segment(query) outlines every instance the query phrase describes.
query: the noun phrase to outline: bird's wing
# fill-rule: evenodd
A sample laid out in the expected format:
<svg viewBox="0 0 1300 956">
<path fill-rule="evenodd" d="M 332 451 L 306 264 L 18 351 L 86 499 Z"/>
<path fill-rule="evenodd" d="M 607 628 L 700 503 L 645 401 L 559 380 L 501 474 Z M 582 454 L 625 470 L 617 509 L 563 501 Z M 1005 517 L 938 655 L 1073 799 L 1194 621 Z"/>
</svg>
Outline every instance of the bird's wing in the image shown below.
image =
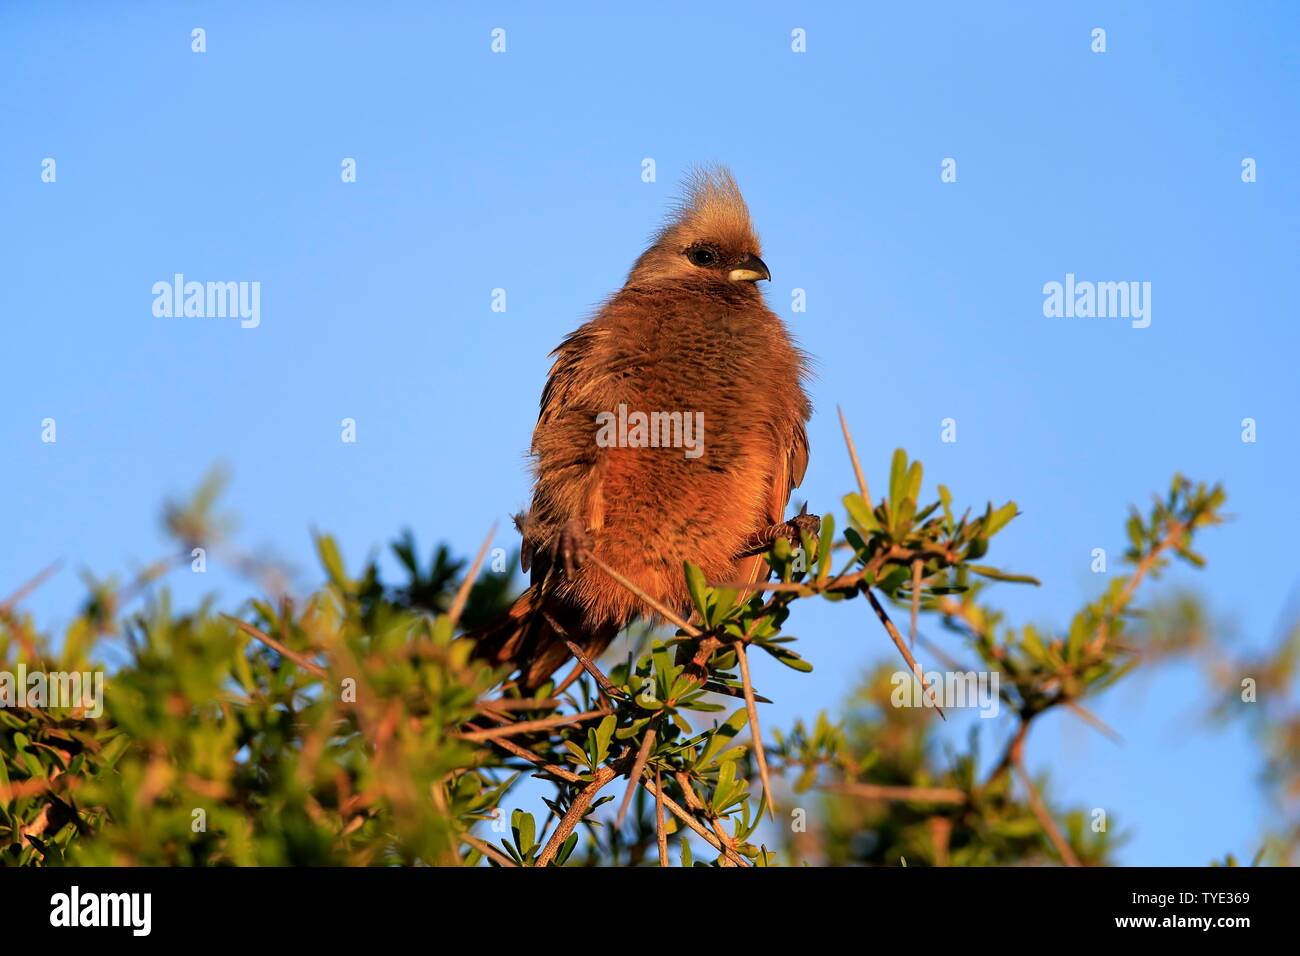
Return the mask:
<svg viewBox="0 0 1300 956">
<path fill-rule="evenodd" d="M 808 463 L 809 447 L 805 423 L 797 421 L 788 446 L 773 470 L 772 481 L 769 487 L 767 516 L 768 524 L 776 524 L 783 521 L 792 491 L 802 483 Z M 738 579 L 751 584 L 766 580 L 771 571 L 762 555 L 753 555 L 740 563 Z M 750 592 L 743 592 L 740 598 L 742 602 L 748 599 Z"/>
<path fill-rule="evenodd" d="M 532 447 L 536 477 L 531 510 L 522 523 L 523 541 L 521 559 L 526 571 L 550 544 L 555 534 L 570 521 L 580 520 L 587 529 L 598 528 L 603 524 L 600 465 L 604 455 L 592 436 L 593 410 L 601 406 L 604 377 L 597 372 L 598 352 L 605 330 L 589 322 L 569 335 L 552 354 L 554 361 L 542 394 L 538 422 L 533 434 Z M 546 560 L 531 568 L 534 582 L 545 576 Z"/>
<path fill-rule="evenodd" d="M 542 393 L 539 410 L 539 426 L 554 420 L 566 411 L 582 404 L 598 380 L 590 361 L 602 339 L 607 333 L 593 323 L 587 323 L 569 334 L 551 354 L 554 361 Z"/>
<path fill-rule="evenodd" d="M 795 426 L 790 445 L 784 456 L 782 467 L 775 469 L 770 495 L 769 515 L 770 523 L 778 523 L 784 520 L 784 516 L 792 491 L 802 483 L 807 467 L 809 455 L 809 446 L 805 423 L 799 420 Z"/>
</svg>

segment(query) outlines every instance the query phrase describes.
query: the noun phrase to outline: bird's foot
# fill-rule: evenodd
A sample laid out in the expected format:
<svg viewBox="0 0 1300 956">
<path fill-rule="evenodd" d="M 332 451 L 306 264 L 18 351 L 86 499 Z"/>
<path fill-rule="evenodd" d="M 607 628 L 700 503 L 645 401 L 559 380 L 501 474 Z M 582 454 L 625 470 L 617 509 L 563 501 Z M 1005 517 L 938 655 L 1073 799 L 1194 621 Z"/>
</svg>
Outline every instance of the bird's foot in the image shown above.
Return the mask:
<svg viewBox="0 0 1300 956">
<path fill-rule="evenodd" d="M 737 557 L 742 558 L 764 553 L 778 540 L 783 538 L 796 546 L 801 545 L 803 532 L 806 532 L 815 539 L 820 532 L 821 522 L 820 516 L 802 513 L 787 521 L 777 523 L 751 535 L 743 542 L 741 550 Z"/>
<path fill-rule="evenodd" d="M 582 521 L 572 520 L 562 527 L 554 539 L 551 550 L 552 566 L 557 568 L 566 576 L 571 576 L 575 571 L 583 566 L 592 547 L 592 538 Z"/>
</svg>

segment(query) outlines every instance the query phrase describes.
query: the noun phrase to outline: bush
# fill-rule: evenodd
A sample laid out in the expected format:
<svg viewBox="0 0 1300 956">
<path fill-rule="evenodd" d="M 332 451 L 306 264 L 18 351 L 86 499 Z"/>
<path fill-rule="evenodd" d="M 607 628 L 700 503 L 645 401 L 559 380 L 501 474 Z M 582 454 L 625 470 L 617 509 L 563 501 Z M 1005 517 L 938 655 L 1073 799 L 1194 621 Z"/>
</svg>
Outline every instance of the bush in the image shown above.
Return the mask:
<svg viewBox="0 0 1300 956">
<path fill-rule="evenodd" d="M 1139 660 L 1130 633 L 1135 592 L 1176 557 L 1199 566 L 1196 534 L 1219 520 L 1224 491 L 1176 478 L 1147 514 L 1128 519 L 1130 569 L 1056 634 L 1009 625 L 983 601 L 990 582 L 1037 583 L 985 563 L 992 539 L 1018 514 L 1013 502 L 959 513 L 946 486 L 922 505 L 922 468 L 900 450 L 893 458 L 887 495 L 873 502 L 864 481 L 844 499 L 844 518 L 825 515 L 820 536 L 772 546 L 773 582 L 750 596 L 728 582 L 706 582 L 690 562 L 683 564 L 696 609 L 670 633 L 647 631 L 640 647 L 622 660 L 581 661 L 582 675 L 560 693 L 554 681 L 527 699 L 471 654 L 461 630 L 491 618 L 509 603 L 509 576 L 481 576 L 440 550 L 425 568 L 409 533 L 393 546 L 406 580 L 389 586 L 373 560 L 351 575 L 331 537 L 315 540 L 326 583 L 306 599 L 289 598 L 268 568 L 240 555 L 237 563 L 271 595 L 249 601 L 237 617 L 218 614 L 209 602 L 181 613 L 156 581 L 199 547 L 230 549 L 212 512 L 218 485 L 207 483 L 189 506 L 169 508 L 166 522 L 183 549 L 125 586 L 94 581 L 85 607 L 57 642 L 18 609 L 21 593 L 0 607 L 0 664 L 33 672 L 108 672 L 103 710 L 16 705 L 0 709 L 0 843 L 5 861 L 25 865 L 465 864 L 536 865 L 668 862 L 746 866 L 790 862 L 920 864 L 1106 863 L 1114 840 L 1091 830 L 1082 811 L 1050 809 L 1024 758 L 1029 732 L 1040 715 L 1064 707 L 1093 722 L 1085 701 L 1129 675 Z M 1013 719 L 1009 745 L 982 779 L 975 745 L 942 764 L 934 754 L 933 729 L 941 708 L 889 706 L 892 696 L 921 689 L 881 669 L 864 685 L 839 723 L 826 714 L 782 733 L 760 727 L 748 660 L 756 649 L 797 670 L 811 669 L 782 628 L 800 600 L 864 601 L 927 694 L 939 691 L 912 654 L 919 616 L 941 620 L 984 674 L 998 674 L 1000 703 Z M 761 820 L 773 812 L 772 779 L 825 792 L 820 832 L 813 834 L 796 809 L 771 847 L 759 840 Z M 525 773 L 553 787 L 546 820 L 514 810 L 506 833 L 506 800 Z M 617 799 L 619 823 L 592 818 L 593 809 Z M 948 652 L 922 642 L 921 655 L 949 661 Z M 906 638 L 892 618 L 910 619 Z"/>
</svg>

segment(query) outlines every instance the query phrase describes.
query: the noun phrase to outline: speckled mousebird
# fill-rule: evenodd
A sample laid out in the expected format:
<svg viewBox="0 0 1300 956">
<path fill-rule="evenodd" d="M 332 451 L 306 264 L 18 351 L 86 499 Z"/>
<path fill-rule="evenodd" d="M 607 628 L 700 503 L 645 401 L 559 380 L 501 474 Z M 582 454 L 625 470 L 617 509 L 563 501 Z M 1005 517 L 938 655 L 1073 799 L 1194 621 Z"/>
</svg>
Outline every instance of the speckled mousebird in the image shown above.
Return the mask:
<svg viewBox="0 0 1300 956">
<path fill-rule="evenodd" d="M 531 446 L 535 478 L 531 509 L 515 520 L 523 536 L 522 563 L 533 583 L 498 622 L 475 634 L 477 657 L 518 669 L 521 687 L 537 688 L 570 656 L 566 637 L 596 658 L 629 623 L 654 612 L 586 556 L 593 555 L 669 607 L 688 615 L 691 604 L 683 576 L 683 560 L 693 560 L 709 580 L 765 580 L 769 568 L 751 544 L 782 521 L 792 490 L 802 482 L 809 451 L 805 426 L 812 410 L 803 386 L 808 364 L 783 322 L 766 304 L 756 282 L 771 279 L 745 202 L 729 171 L 710 168 L 689 178 L 684 200 L 633 266 L 625 283 L 589 321 L 568 336 L 555 352 Z M 629 440 L 600 440 L 600 421 L 608 423 L 623 405 L 625 415 L 681 412 L 702 427 L 702 435 L 687 434 L 699 447 L 645 447 L 633 428 Z"/>
</svg>

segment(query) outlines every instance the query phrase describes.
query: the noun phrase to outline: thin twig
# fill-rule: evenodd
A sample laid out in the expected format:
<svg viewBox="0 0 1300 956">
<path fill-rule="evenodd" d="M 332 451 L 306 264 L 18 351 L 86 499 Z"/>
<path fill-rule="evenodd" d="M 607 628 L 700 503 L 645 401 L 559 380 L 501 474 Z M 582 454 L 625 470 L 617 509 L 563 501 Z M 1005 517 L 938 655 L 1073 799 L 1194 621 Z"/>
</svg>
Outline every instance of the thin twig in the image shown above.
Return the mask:
<svg viewBox="0 0 1300 956">
<path fill-rule="evenodd" d="M 910 646 L 914 651 L 917 639 L 923 562 L 919 559 L 914 559 L 912 564 L 911 626 L 910 631 Z"/>
<path fill-rule="evenodd" d="M 1082 866 L 1080 862 L 1042 802 L 1024 766 L 1023 761 L 1017 758 L 1014 762 L 1014 766 L 1027 790 L 1031 810 L 1042 826 L 1049 839 L 1067 866 L 1074 867 Z"/>
<path fill-rule="evenodd" d="M 710 824 L 711 828 L 718 838 L 721 843 L 734 853 L 734 843 L 728 839 L 720 825 L 719 821 L 716 817 L 710 819 Z M 731 854 L 725 854 L 720 865 L 726 867 L 735 865 Z"/>
<path fill-rule="evenodd" d="M 960 557 L 948 549 L 928 547 L 910 548 L 894 545 L 887 550 L 878 551 L 860 570 L 849 573 L 841 572 L 834 577 L 820 582 L 795 582 L 769 581 L 750 584 L 738 581 L 708 581 L 711 587 L 741 588 L 749 587 L 757 591 L 786 592 L 813 595 L 857 586 L 873 577 L 886 562 L 908 564 L 917 559 L 925 560 L 934 559 L 950 566 L 959 563 Z"/>
<path fill-rule="evenodd" d="M 942 787 L 919 787 L 888 785 L 879 785 L 864 783 L 840 783 L 823 785 L 820 789 L 845 795 L 875 800 L 922 803 L 931 803 L 960 805 L 967 801 L 967 794 L 958 788 Z"/>
<path fill-rule="evenodd" d="M 602 691 L 609 697 L 621 696 L 617 689 L 577 644 L 565 638 L 565 644 L 583 669 L 592 676 Z"/>
<path fill-rule="evenodd" d="M 62 558 L 54 561 L 39 572 L 22 585 L 0 604 L 0 615 L 7 614 L 23 600 L 59 570 L 62 564 Z"/>
<path fill-rule="evenodd" d="M 453 629 L 458 622 L 468 600 L 471 589 L 482 565 L 485 556 L 496 532 L 496 523 L 494 522 L 482 544 L 470 570 L 458 589 L 452 605 L 448 612 Z"/>
<path fill-rule="evenodd" d="M 503 867 L 517 867 L 516 863 L 486 842 L 469 834 L 460 834 L 460 839 L 465 843 L 485 856 L 489 857 Z"/>
<path fill-rule="evenodd" d="M 589 554 L 587 558 L 612 578 L 618 583 L 638 597 L 657 613 L 692 637 L 700 637 L 700 632 L 638 586 L 616 571 L 594 554 Z"/>
<path fill-rule="evenodd" d="M 683 771 L 675 771 L 674 776 L 682 790 L 688 808 L 692 811 L 704 815 L 708 812 L 695 791 L 688 775 Z"/>
<path fill-rule="evenodd" d="M 755 698 L 752 686 L 746 651 L 742 642 L 736 642 L 733 646 L 736 653 L 741 675 L 746 705 L 760 778 L 767 801 L 769 819 L 775 820 L 775 799 L 771 787 L 766 757 L 761 735 Z"/>
<path fill-rule="evenodd" d="M 1117 744 L 1123 743 L 1123 737 L 1116 731 L 1103 722 L 1100 718 L 1073 700 L 1065 700 L 1064 704 L 1068 710 L 1081 720 L 1094 728 Z"/>
<path fill-rule="evenodd" d="M 581 675 L 584 671 L 583 667 L 580 663 L 575 665 L 555 689 L 554 694 L 558 695 L 564 693 Z"/>
<path fill-rule="evenodd" d="M 655 774 L 655 784 L 653 792 L 655 797 L 657 838 L 660 866 L 665 868 L 669 866 L 667 844 L 666 823 L 664 815 L 664 800 L 661 788 L 660 771 L 656 767 Z"/>
<path fill-rule="evenodd" d="M 732 862 L 742 866 L 750 866 L 748 862 L 720 842 L 715 835 L 706 828 L 692 815 L 678 805 L 656 784 L 646 781 L 644 785 L 653 791 L 657 798 L 662 800 L 665 807 L 714 848 L 724 855 L 732 858 Z"/>
<path fill-rule="evenodd" d="M 946 718 L 933 690 L 927 685 L 923 672 L 870 587 L 864 587 L 863 590 L 890 637 L 920 683 L 923 689 L 929 696 L 931 703 L 946 722 Z"/>
<path fill-rule="evenodd" d="M 486 741 L 521 733 L 578 723 L 598 717 L 608 716 L 609 710 L 597 709 L 574 715 L 564 715 L 506 724 L 495 728 L 475 730 L 458 734 L 459 739 L 477 742 Z"/>
<path fill-rule="evenodd" d="M 490 711 L 494 713 L 499 713 L 526 710 L 548 710 L 561 706 L 564 702 L 556 698 L 549 698 L 538 700 L 526 698 L 495 698 L 479 701 L 478 710 L 483 711 Z"/>
<path fill-rule="evenodd" d="M 597 793 L 617 774 L 613 767 L 603 766 L 596 771 L 595 777 L 574 799 L 568 810 L 535 862 L 535 867 L 546 867 L 552 862 L 564 842 L 583 817 Z"/>
<path fill-rule="evenodd" d="M 1100 653 L 1108 639 L 1112 620 L 1118 618 L 1131 601 L 1140 583 L 1169 548 L 1177 545 L 1182 539 L 1187 529 L 1182 522 L 1173 522 L 1169 530 L 1159 543 L 1139 563 L 1121 591 L 1099 623 L 1097 633 L 1087 646 L 1088 651 L 1094 655 Z"/>
<path fill-rule="evenodd" d="M 315 676 L 323 678 L 328 677 L 328 670 L 314 663 L 299 653 L 292 650 L 254 626 L 240 619 L 228 614 L 221 615 L 245 633 L 274 650 L 279 654 Z"/>
<path fill-rule="evenodd" d="M 869 511 L 872 506 L 872 502 L 865 477 L 860 464 L 845 416 L 841 407 L 837 406 L 841 427 L 860 491 L 861 496 Z"/>
<path fill-rule="evenodd" d="M 574 783 L 581 781 L 580 776 L 564 767 L 556 764 L 547 763 L 544 759 L 532 752 L 504 738 L 493 738 L 490 742 L 512 754 L 537 765 L 542 769 L 567 782 Z"/>
<path fill-rule="evenodd" d="M 928 823 L 935 852 L 935 866 L 940 867 L 947 867 L 949 860 L 949 849 L 953 823 L 952 819 L 945 816 L 937 815 L 929 818 Z"/>
<path fill-rule="evenodd" d="M 640 782 L 644 769 L 655 744 L 656 734 L 655 728 L 651 727 L 646 732 L 628 777 L 628 784 L 621 804 L 616 817 L 615 825 L 618 829 L 622 826 L 633 795 Z"/>
</svg>

